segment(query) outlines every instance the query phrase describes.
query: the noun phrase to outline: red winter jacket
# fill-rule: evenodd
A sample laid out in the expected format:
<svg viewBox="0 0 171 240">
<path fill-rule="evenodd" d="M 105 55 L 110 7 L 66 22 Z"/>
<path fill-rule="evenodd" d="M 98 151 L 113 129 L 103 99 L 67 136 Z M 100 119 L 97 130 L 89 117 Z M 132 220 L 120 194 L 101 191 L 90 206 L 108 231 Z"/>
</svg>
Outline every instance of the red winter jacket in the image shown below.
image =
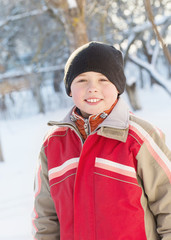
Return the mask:
<svg viewBox="0 0 171 240">
<path fill-rule="evenodd" d="M 70 113 L 62 123 L 51 122 L 50 124 L 59 126 L 51 131 L 46 138 L 43 145 L 40 156 L 40 162 L 37 174 L 36 186 L 35 207 L 33 222 L 35 239 L 40 240 L 115 240 L 155 240 L 159 239 L 166 240 L 171 240 L 171 154 L 161 137 L 159 131 L 148 123 L 130 114 L 124 101 L 121 98 L 111 113 L 95 131 L 89 135 L 84 144 L 78 131 L 74 123 L 69 120 Z"/>
</svg>

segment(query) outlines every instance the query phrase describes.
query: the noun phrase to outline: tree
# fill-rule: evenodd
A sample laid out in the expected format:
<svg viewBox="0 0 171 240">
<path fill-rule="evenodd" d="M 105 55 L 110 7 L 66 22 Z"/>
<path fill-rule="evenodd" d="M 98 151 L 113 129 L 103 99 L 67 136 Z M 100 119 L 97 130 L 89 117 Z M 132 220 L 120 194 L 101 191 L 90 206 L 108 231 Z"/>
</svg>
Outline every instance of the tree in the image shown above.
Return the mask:
<svg viewBox="0 0 171 240">
<path fill-rule="evenodd" d="M 0 162 L 4 161 L 3 152 L 2 154 L 2 150 L 1 141 L 0 144 Z"/>
<path fill-rule="evenodd" d="M 64 18 L 63 21 L 64 26 L 66 35 L 69 45 L 70 52 L 72 52 L 77 48 L 82 45 L 88 42 L 87 29 L 85 19 L 85 0 L 71 0 L 73 1 L 67 0 L 46 0 L 49 7 L 54 7 L 62 10 Z"/>
<path fill-rule="evenodd" d="M 151 23 L 153 27 L 153 29 L 156 35 L 158 40 L 161 44 L 163 49 L 163 51 L 169 63 L 170 65 L 171 63 L 171 55 L 168 48 L 167 47 L 162 38 L 162 37 L 159 32 L 155 23 L 154 18 L 152 11 L 152 9 L 151 5 L 150 0 L 145 0 L 145 6 L 148 14 L 148 18 Z"/>
</svg>

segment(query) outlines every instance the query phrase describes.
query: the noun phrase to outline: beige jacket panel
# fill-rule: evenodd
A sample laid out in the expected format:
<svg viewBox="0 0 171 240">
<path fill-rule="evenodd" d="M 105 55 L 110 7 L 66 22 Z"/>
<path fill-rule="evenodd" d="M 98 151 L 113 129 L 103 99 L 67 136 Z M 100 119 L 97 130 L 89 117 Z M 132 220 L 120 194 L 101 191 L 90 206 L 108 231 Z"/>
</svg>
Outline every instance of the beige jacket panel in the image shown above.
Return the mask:
<svg viewBox="0 0 171 240">
<path fill-rule="evenodd" d="M 56 213 L 53 200 L 51 198 L 49 185 L 48 176 L 47 159 L 44 152 L 44 149 L 42 148 L 40 153 L 39 162 L 39 167 L 38 165 L 35 181 L 35 201 L 34 205 L 33 222 L 33 233 L 34 239 L 39 240 L 59 240 L 60 238 L 60 231 L 59 222 Z"/>
<path fill-rule="evenodd" d="M 144 142 L 140 149 L 139 153 L 137 154 L 138 166 L 138 174 L 140 178 L 140 184 L 142 187 L 143 193 L 141 201 L 144 209 L 145 215 L 145 223 L 146 229 L 147 239 L 158 239 L 157 235 L 152 236 L 151 233 L 155 234 L 154 228 L 152 231 L 155 221 L 157 225 L 157 232 L 160 236 L 162 240 L 171 240 L 171 182 L 170 184 L 171 176 L 170 170 L 171 168 L 171 153 L 164 142 L 163 138 L 159 137 L 158 132 L 150 124 L 143 122 L 138 123 L 143 126 L 144 131 L 145 129 L 146 135 L 144 138 Z M 146 209 L 150 209 L 152 214 Z"/>
</svg>

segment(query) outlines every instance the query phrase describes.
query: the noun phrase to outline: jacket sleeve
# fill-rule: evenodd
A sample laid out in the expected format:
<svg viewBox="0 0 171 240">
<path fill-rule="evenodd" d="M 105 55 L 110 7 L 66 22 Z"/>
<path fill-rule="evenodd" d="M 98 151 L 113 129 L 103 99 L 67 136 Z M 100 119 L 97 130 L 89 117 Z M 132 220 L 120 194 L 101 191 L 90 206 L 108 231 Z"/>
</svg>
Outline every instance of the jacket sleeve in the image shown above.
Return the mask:
<svg viewBox="0 0 171 240">
<path fill-rule="evenodd" d="M 34 239 L 39 240 L 59 240 L 60 238 L 60 232 L 59 223 L 55 209 L 53 201 L 51 197 L 49 184 L 48 177 L 47 159 L 44 150 L 44 148 L 42 148 L 40 153 L 36 175 L 34 185 L 35 194 L 34 207 L 32 223 L 33 233 Z"/>
<path fill-rule="evenodd" d="M 152 134 L 148 134 L 144 139 L 144 143 L 143 143 L 137 156 L 138 164 L 138 174 L 141 180 L 142 184 L 142 188 L 144 192 L 144 198 L 148 201 L 143 203 L 145 210 L 145 206 L 151 210 L 149 211 L 145 211 L 146 227 L 149 233 L 151 231 L 150 226 L 151 221 L 148 213 L 146 212 L 151 212 L 154 218 L 154 222 L 156 226 L 156 230 L 155 230 L 162 240 L 167 240 L 171 239 L 171 153 L 165 143 L 163 138 L 160 137 L 158 133 L 154 130 Z"/>
</svg>

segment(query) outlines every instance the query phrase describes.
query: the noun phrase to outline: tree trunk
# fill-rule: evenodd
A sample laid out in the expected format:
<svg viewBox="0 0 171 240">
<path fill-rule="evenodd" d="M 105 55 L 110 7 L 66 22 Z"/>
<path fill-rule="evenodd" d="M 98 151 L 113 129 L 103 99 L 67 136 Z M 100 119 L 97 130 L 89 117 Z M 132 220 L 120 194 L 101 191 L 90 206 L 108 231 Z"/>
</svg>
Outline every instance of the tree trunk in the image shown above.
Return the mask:
<svg viewBox="0 0 171 240">
<path fill-rule="evenodd" d="M 37 102 L 39 110 L 39 113 L 45 113 L 45 109 L 42 96 L 41 91 L 41 87 L 38 85 L 36 85 L 35 88 L 32 89 L 33 94 Z"/>
<path fill-rule="evenodd" d="M 62 90 L 61 89 L 60 85 L 63 78 L 64 72 L 64 70 L 62 69 L 54 72 L 53 81 L 53 85 L 55 92 L 59 92 L 58 93 Z"/>
<path fill-rule="evenodd" d="M 1 140 L 0 142 L 0 162 L 3 162 L 4 161 L 2 149 Z"/>
<path fill-rule="evenodd" d="M 45 108 L 42 94 L 41 90 L 41 86 L 42 80 L 41 76 L 38 76 L 36 79 L 36 76 L 32 76 L 32 78 L 33 84 L 31 88 L 32 88 L 32 91 L 33 95 L 35 98 L 37 102 L 39 110 L 39 113 L 45 113 Z M 35 81 L 34 79 L 35 77 Z"/>
<path fill-rule="evenodd" d="M 140 103 L 139 105 L 139 100 L 137 95 L 136 82 L 132 83 L 134 84 L 128 85 L 126 83 L 126 89 L 130 103 L 134 111 L 135 110 L 140 110 L 141 108 Z"/>
<path fill-rule="evenodd" d="M 82 45 L 88 42 L 87 29 L 85 19 L 85 0 L 73 0 L 72 3 L 68 0 L 46 0 L 49 4 L 53 5 L 53 7 L 62 9 L 63 10 L 64 18 L 64 24 L 65 30 L 69 45 L 70 52 L 72 52 L 77 48 Z"/>
</svg>

